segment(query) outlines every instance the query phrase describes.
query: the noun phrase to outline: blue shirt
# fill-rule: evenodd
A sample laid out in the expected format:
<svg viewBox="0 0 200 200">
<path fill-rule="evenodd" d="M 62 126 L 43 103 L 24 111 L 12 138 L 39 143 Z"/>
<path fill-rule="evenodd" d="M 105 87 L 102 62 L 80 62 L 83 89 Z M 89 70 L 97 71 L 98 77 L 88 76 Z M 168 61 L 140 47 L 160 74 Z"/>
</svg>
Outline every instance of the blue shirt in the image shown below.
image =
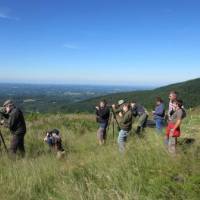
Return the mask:
<svg viewBox="0 0 200 200">
<path fill-rule="evenodd" d="M 164 119 L 165 115 L 165 110 L 164 105 L 162 102 L 160 105 L 156 106 L 154 116 L 155 121 L 157 119 Z"/>
</svg>

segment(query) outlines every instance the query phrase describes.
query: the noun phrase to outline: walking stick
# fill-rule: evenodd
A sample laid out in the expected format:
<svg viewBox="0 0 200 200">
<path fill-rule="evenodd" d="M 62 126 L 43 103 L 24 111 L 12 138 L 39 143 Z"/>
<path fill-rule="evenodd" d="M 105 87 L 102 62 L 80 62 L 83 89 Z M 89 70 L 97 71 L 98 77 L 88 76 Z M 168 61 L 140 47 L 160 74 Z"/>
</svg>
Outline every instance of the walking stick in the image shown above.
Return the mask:
<svg viewBox="0 0 200 200">
<path fill-rule="evenodd" d="M 115 129 L 114 120 L 112 121 L 113 131 L 113 138 L 114 140 L 115 133 Z"/>
<path fill-rule="evenodd" d="M 1 132 L 1 129 L 0 132 L 0 137 L 3 144 L 6 152 L 8 153 L 8 150 L 6 145 L 5 142 L 4 138 Z"/>
</svg>

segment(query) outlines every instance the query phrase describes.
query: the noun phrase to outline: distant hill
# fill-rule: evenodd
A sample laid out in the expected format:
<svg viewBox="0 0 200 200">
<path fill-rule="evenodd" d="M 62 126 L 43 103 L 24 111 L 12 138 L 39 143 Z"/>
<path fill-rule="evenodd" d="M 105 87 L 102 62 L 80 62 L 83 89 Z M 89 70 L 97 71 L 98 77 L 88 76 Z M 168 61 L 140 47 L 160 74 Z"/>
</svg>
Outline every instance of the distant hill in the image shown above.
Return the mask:
<svg viewBox="0 0 200 200">
<path fill-rule="evenodd" d="M 170 91 L 173 90 L 177 91 L 179 93 L 179 97 L 184 100 L 184 104 L 186 108 L 190 108 L 195 107 L 200 105 L 200 78 L 196 78 L 198 79 L 195 79 L 179 83 L 173 84 L 155 89 L 151 90 L 139 91 L 128 92 L 124 92 L 113 94 L 108 95 L 100 97 L 94 98 L 80 102 L 71 104 L 66 105 L 68 106 L 63 106 L 62 110 L 68 112 L 94 112 L 94 108 L 97 103 L 98 103 L 100 99 L 106 99 L 111 105 L 111 103 L 115 103 L 120 99 L 124 99 L 128 101 L 134 99 L 142 104 L 147 108 L 149 109 L 153 109 L 155 104 L 155 99 L 158 95 L 159 96 L 163 98 L 166 104 L 168 103 L 168 96 Z"/>
<path fill-rule="evenodd" d="M 109 86 L 103 85 L 105 86 L 95 85 L 72 85 L 68 84 L 64 85 L 38 84 L 30 84 L 8 83 L 0 83 L 0 107 L 6 99 L 12 99 L 15 103 L 27 113 L 37 112 L 38 113 L 54 113 L 63 111 L 62 107 L 70 103 L 70 104 L 99 96 L 126 91 L 141 90 L 145 87 L 137 86 Z"/>
</svg>

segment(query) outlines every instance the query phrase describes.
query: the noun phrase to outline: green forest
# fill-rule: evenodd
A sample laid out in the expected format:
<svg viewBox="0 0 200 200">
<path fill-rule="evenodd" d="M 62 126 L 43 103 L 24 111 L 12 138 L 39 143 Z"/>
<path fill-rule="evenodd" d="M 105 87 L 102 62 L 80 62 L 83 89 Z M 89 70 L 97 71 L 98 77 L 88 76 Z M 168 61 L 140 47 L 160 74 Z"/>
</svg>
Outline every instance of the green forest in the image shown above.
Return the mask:
<svg viewBox="0 0 200 200">
<path fill-rule="evenodd" d="M 168 103 L 168 96 L 170 91 L 174 90 L 178 92 L 179 96 L 183 101 L 186 109 L 193 108 L 200 105 L 200 78 L 192 80 L 191 80 L 158 88 L 153 90 L 138 91 L 130 92 L 125 92 L 114 94 L 104 96 L 91 99 L 79 102 L 74 104 L 74 103 L 63 106 L 61 110 L 63 111 L 70 112 L 94 112 L 94 108 L 98 103 L 101 99 L 106 99 L 110 104 L 115 103 L 120 99 L 125 99 L 123 100 L 130 101 L 135 100 L 139 103 L 143 105 L 148 109 L 152 110 L 155 106 L 155 101 L 156 97 L 161 96 L 159 97 L 163 98 L 166 104 Z"/>
</svg>

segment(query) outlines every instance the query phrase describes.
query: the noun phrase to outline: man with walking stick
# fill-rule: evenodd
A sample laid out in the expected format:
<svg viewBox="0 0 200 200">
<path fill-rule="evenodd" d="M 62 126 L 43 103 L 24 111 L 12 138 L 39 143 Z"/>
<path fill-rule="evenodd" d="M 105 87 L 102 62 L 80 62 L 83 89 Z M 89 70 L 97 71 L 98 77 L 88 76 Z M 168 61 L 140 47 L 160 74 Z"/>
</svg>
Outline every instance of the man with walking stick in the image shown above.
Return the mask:
<svg viewBox="0 0 200 200">
<path fill-rule="evenodd" d="M 11 156 L 15 156 L 18 150 L 23 158 L 25 154 L 24 141 L 24 137 L 26 133 L 26 126 L 23 114 L 21 110 L 15 106 L 15 105 L 11 100 L 7 100 L 3 105 L 4 108 L 6 112 L 9 116 L 7 125 L 12 135 L 10 147 L 10 150 Z"/>
</svg>

